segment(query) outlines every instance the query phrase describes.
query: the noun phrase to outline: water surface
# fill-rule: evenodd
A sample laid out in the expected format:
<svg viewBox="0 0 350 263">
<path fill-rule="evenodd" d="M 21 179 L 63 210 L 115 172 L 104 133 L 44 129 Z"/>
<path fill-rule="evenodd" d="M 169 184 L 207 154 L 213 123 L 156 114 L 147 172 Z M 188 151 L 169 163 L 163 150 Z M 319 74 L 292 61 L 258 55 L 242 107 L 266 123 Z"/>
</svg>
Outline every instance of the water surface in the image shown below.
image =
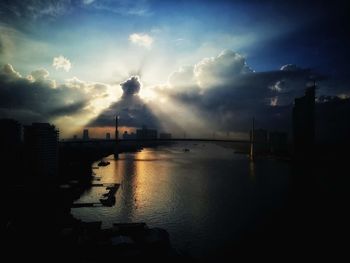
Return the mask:
<svg viewBox="0 0 350 263">
<path fill-rule="evenodd" d="M 120 183 L 121 185 L 116 195 L 116 203 L 115 207 L 82 208 L 72 209 L 72 214 L 77 218 L 87 221 L 103 221 L 103 227 L 109 227 L 115 222 L 146 222 L 149 227 L 160 227 L 165 229 L 169 232 L 172 244 L 177 249 L 196 257 L 210 253 L 230 242 L 240 240 L 247 232 L 252 231 L 264 221 L 271 211 L 275 211 L 282 208 L 285 204 L 287 195 L 290 170 L 288 163 L 274 160 L 264 159 L 251 163 L 245 155 L 234 153 L 234 149 L 222 147 L 218 145 L 209 143 L 178 143 L 171 146 L 166 146 L 145 149 L 140 152 L 119 154 L 119 160 L 114 160 L 113 156 L 106 157 L 111 165 L 94 170 L 96 176 L 101 177 L 101 183 Z M 95 187 L 88 191 L 80 198 L 79 202 L 98 201 L 105 188 Z M 184 152 L 183 148 L 189 148 L 190 152 Z"/>
</svg>

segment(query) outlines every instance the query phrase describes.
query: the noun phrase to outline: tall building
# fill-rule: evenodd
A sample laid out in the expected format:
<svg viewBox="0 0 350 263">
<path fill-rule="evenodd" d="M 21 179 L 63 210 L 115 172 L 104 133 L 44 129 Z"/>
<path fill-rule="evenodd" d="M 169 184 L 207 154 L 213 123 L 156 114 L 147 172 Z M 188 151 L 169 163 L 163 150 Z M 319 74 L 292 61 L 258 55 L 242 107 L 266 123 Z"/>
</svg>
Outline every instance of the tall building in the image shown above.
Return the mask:
<svg viewBox="0 0 350 263">
<path fill-rule="evenodd" d="M 0 119 L 0 154 L 1 158 L 0 163 L 2 165 L 12 165 L 16 163 L 18 158 L 20 154 L 21 140 L 21 125 L 16 121 L 12 119 Z"/>
<path fill-rule="evenodd" d="M 136 132 L 136 138 L 140 140 L 153 140 L 157 139 L 157 130 L 153 129 L 149 129 L 145 126 L 143 126 L 142 129 L 137 129 Z"/>
<path fill-rule="evenodd" d="M 26 151 L 27 158 L 29 162 L 30 172 L 34 175 L 42 177 L 53 177 L 57 175 L 58 171 L 58 148 L 59 132 L 54 128 L 56 127 L 47 123 L 33 123 L 32 125 L 24 127 L 24 143 Z"/>
<path fill-rule="evenodd" d="M 294 151 L 297 156 L 302 157 L 311 152 L 313 147 L 315 134 L 315 123 L 314 119 L 315 103 L 315 90 L 316 86 L 315 83 L 311 87 L 307 88 L 304 96 L 300 98 L 296 98 L 293 109 L 293 135 Z"/>
<path fill-rule="evenodd" d="M 88 129 L 84 129 L 83 132 L 83 140 L 89 140 L 89 130 Z"/>
<path fill-rule="evenodd" d="M 10 119 L 0 119 L 0 142 L 2 146 L 19 144 L 21 141 L 21 126 L 16 120 Z"/>
<path fill-rule="evenodd" d="M 107 133 L 106 134 L 106 140 L 110 140 L 111 137 L 109 132 Z"/>
</svg>

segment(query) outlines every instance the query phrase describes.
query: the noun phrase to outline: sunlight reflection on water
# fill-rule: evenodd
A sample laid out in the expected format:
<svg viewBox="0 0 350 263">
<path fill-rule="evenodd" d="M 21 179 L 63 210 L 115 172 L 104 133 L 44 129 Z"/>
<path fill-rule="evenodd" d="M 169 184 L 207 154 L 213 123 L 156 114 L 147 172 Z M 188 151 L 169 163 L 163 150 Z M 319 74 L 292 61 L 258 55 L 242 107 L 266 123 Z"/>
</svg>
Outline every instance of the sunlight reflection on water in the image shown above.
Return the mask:
<svg viewBox="0 0 350 263">
<path fill-rule="evenodd" d="M 261 160 L 251 163 L 245 155 L 235 154 L 233 149 L 224 148 L 215 144 L 205 143 L 194 144 L 190 143 L 179 143 L 172 146 L 145 149 L 140 152 L 119 154 L 119 160 L 114 160 L 112 156 L 108 156 L 111 165 L 94 170 L 97 176 L 101 177 L 101 183 L 121 183 L 120 187 L 116 194 L 116 205 L 112 207 L 86 208 L 72 209 L 72 214 L 77 218 L 87 221 L 101 220 L 104 227 L 109 227 L 115 222 L 145 222 L 151 227 L 161 227 L 166 229 L 170 234 L 172 243 L 177 249 L 184 250 L 193 255 L 202 254 L 223 244 L 228 240 L 239 239 L 242 229 L 251 228 L 271 209 L 282 207 L 285 201 L 288 184 L 289 164 L 272 160 Z M 95 187 L 85 193 L 79 201 L 97 201 L 101 195 L 101 188 Z M 184 152 L 182 148 L 189 148 L 190 152 Z"/>
</svg>

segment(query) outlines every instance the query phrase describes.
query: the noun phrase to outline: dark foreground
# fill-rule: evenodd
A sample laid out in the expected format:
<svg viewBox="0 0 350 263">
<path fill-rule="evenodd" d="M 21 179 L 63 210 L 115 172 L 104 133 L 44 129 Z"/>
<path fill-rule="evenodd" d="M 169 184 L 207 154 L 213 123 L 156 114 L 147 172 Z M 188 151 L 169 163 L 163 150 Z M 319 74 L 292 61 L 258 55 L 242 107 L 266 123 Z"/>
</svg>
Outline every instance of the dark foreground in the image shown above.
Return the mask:
<svg viewBox="0 0 350 263">
<path fill-rule="evenodd" d="M 67 175 L 64 182 L 50 182 L 38 180 L 5 180 L 6 184 L 2 193 L 3 209 L 1 224 L 1 237 L 4 250 L 10 253 L 12 261 L 23 259 L 29 260 L 90 262 L 117 261 L 124 259 L 138 259 L 185 260 L 192 259 L 185 255 L 177 253 L 171 246 L 166 229 L 149 229 L 146 224 L 121 224 L 117 221 L 113 228 L 102 230 L 100 222 L 84 223 L 72 217 L 70 213 L 71 204 L 91 183 L 92 178 L 86 179 L 86 174 L 91 168 L 91 162 L 100 158 L 107 153 L 103 152 L 95 154 L 84 157 L 84 176 L 79 177 L 78 168 L 72 170 L 75 174 Z M 279 260 L 294 259 L 334 259 L 347 256 L 347 238 L 346 231 L 348 224 L 348 191 L 349 179 L 347 175 L 349 158 L 345 151 L 332 154 L 320 150 L 309 160 L 295 160 L 291 162 L 293 170 L 289 192 L 288 204 L 283 209 L 271 212 L 263 222 L 256 222 L 256 227 L 249 231 L 245 230 L 245 236 L 238 241 L 226 245 L 205 259 L 214 260 L 228 258 L 232 260 L 243 258 L 248 259 L 274 258 Z M 68 180 L 73 181 L 70 188 L 59 187 Z M 9 176 L 11 171 L 2 170 Z"/>
</svg>

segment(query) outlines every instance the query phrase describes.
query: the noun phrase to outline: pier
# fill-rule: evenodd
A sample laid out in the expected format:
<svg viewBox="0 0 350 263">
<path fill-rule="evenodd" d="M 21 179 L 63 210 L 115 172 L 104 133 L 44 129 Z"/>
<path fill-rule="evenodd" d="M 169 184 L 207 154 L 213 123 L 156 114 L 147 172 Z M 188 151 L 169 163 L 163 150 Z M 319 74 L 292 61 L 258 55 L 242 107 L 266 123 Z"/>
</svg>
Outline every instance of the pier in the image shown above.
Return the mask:
<svg viewBox="0 0 350 263">
<path fill-rule="evenodd" d="M 115 194 L 119 188 L 120 184 L 104 184 L 100 183 L 102 184 L 92 184 L 91 187 L 106 187 L 107 192 L 103 194 L 101 198 L 100 197 L 99 202 L 79 203 L 73 203 L 71 206 L 71 208 L 75 208 L 92 207 L 100 207 L 105 206 L 110 207 L 114 205 L 115 205 Z"/>
</svg>

